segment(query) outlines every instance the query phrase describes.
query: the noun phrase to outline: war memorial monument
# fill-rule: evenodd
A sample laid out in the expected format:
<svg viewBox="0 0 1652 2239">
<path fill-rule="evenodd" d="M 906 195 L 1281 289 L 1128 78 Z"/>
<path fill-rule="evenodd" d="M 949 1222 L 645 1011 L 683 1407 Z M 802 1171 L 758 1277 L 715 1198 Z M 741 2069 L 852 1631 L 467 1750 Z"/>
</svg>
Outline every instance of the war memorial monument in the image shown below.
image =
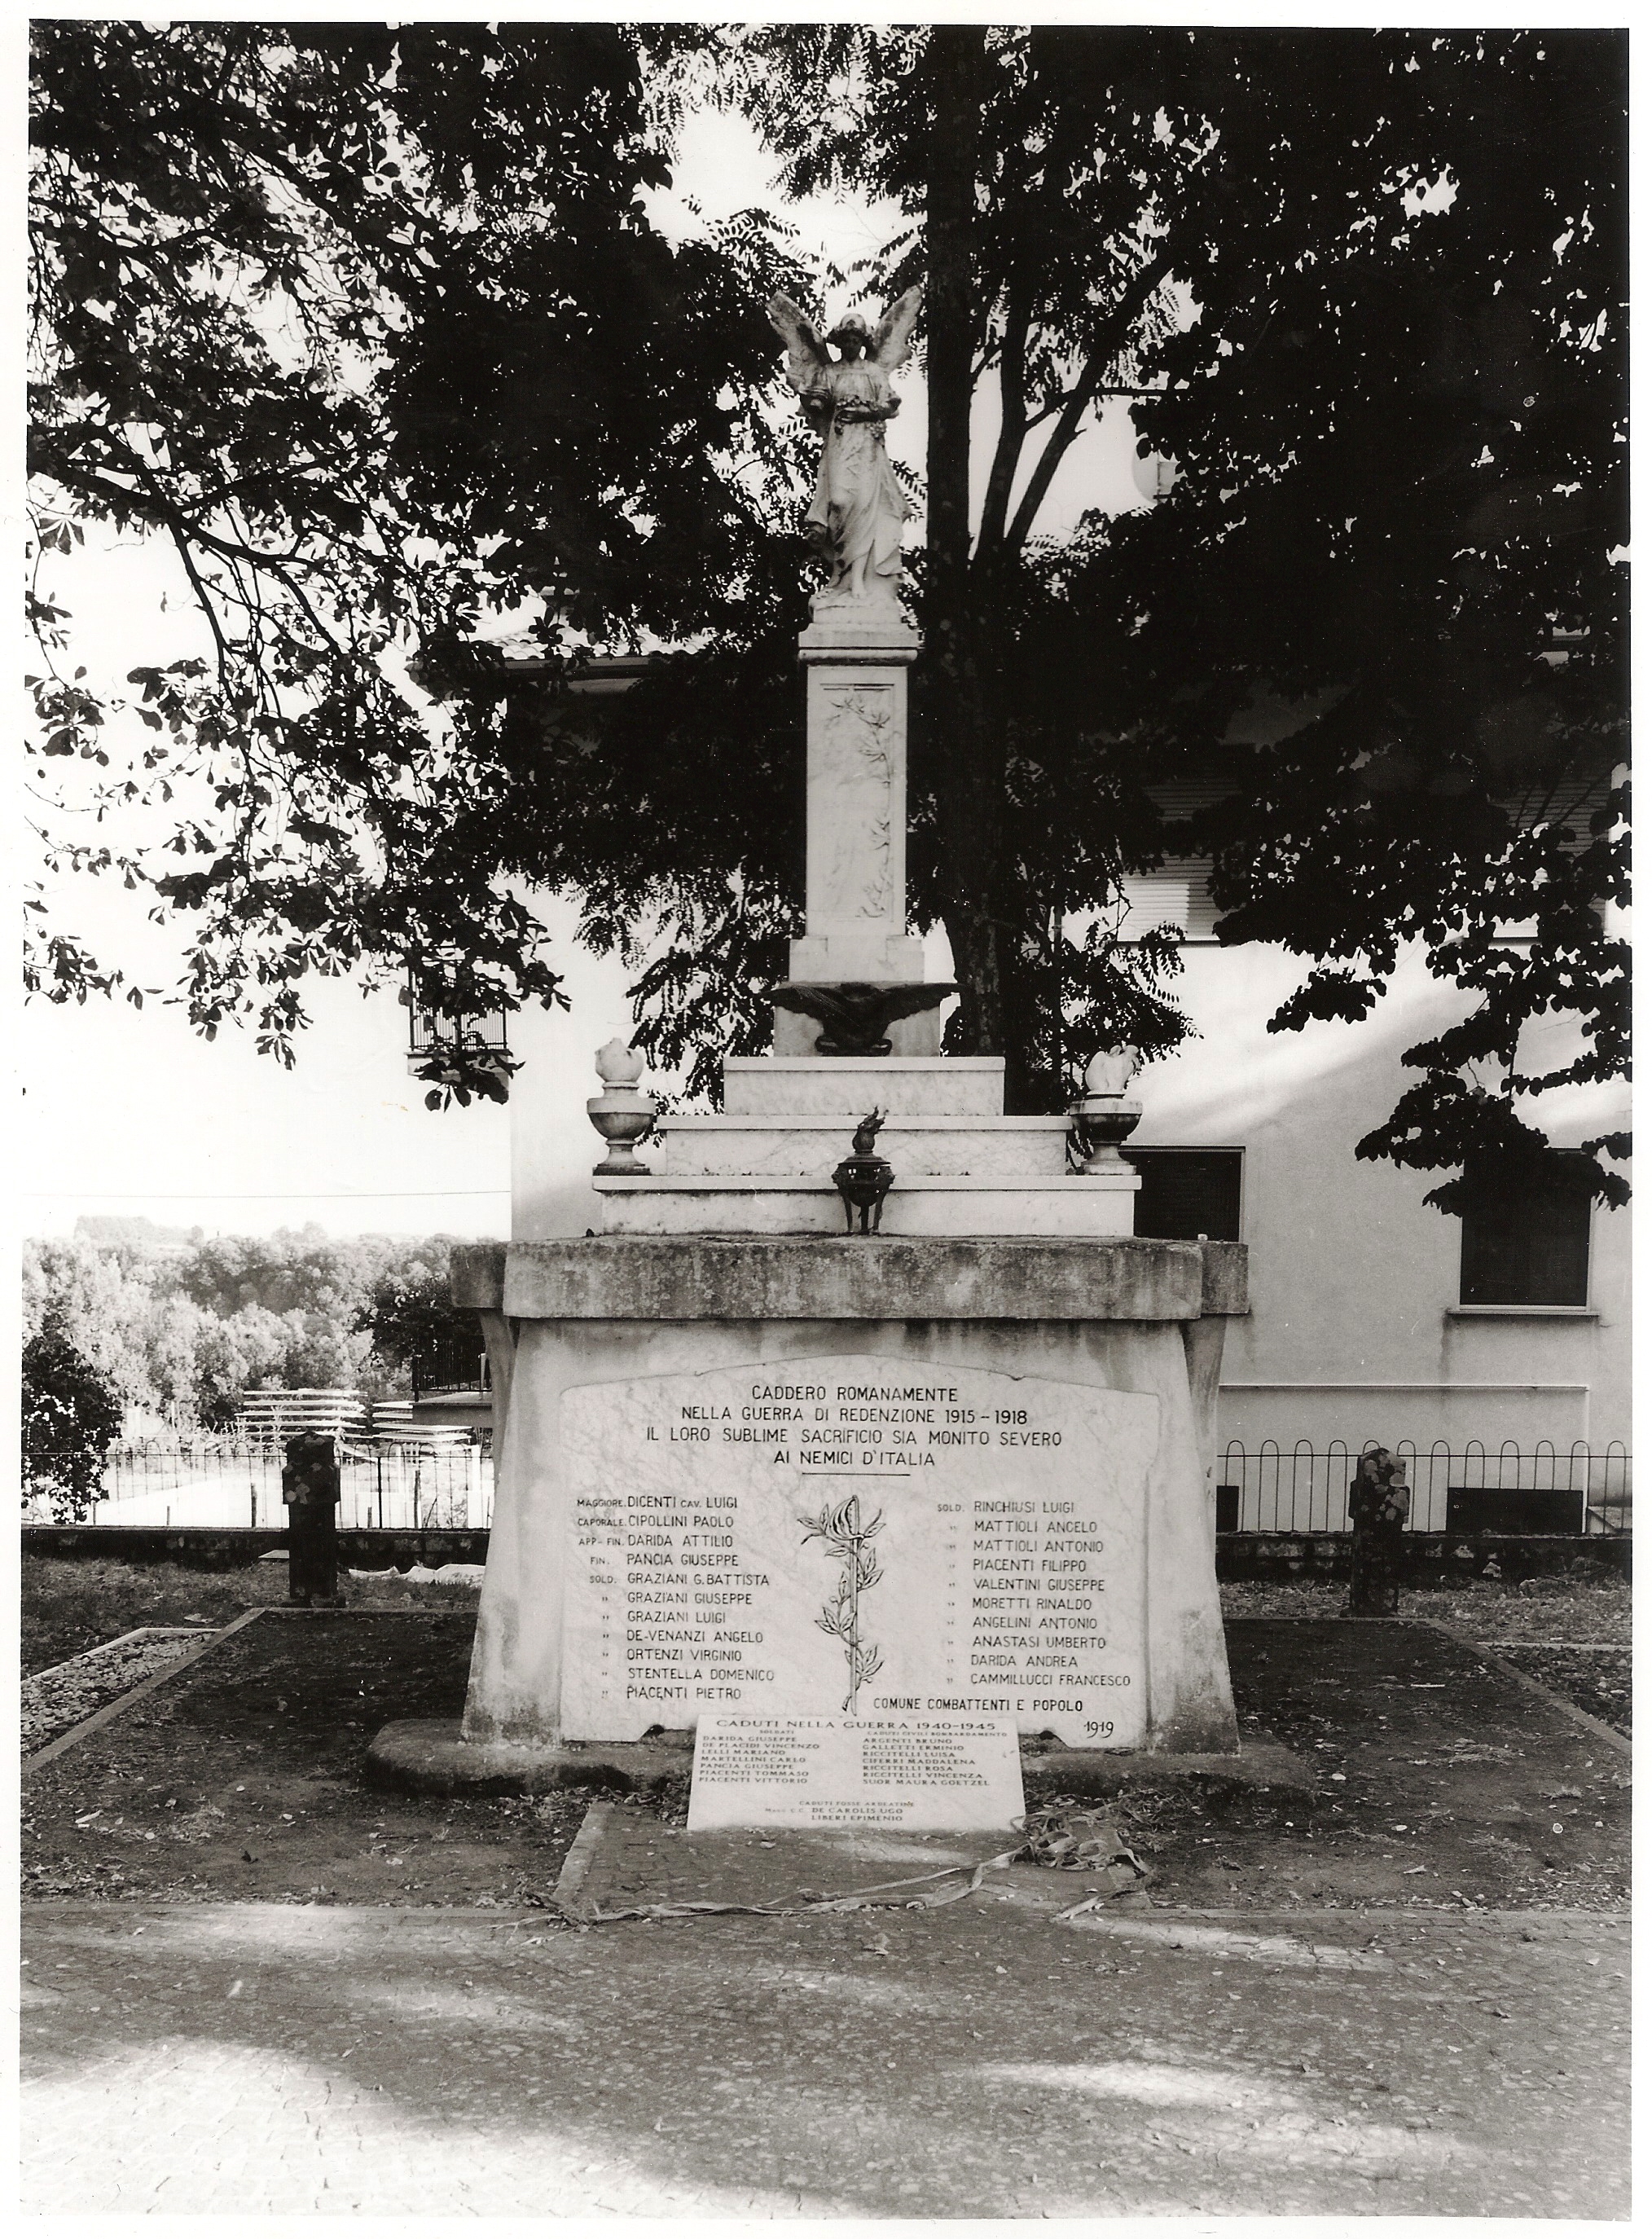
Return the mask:
<svg viewBox="0 0 1652 2239">
<path fill-rule="evenodd" d="M 774 1001 L 772 1053 L 726 1060 L 722 1111 L 660 1121 L 634 1053 L 610 1044 L 589 1113 L 608 1147 L 593 1178 L 591 1234 L 457 1250 L 454 1298 L 480 1313 L 494 1360 L 497 1497 L 463 1724 L 387 1727 L 375 1747 L 381 1770 L 445 1785 L 644 1774 L 703 1726 L 700 1770 L 728 1782 L 799 1779 L 811 1731 L 839 1747 L 846 1720 L 899 1793 L 914 1765 L 992 1788 L 992 1736 L 1042 1736 L 1065 1751 L 1235 1755 L 1238 1747 L 1214 1569 L 1214 1415 L 1226 1317 L 1246 1310 L 1244 1247 L 1135 1236 L 1136 1174 L 1117 1150 L 1133 1122 L 1131 1052 L 1098 1051 L 1071 1112 L 1006 1116 L 1002 1059 L 940 1053 L 941 1001 L 906 920 L 906 673 L 923 648 L 898 598 L 904 502 L 883 442 L 921 291 L 911 289 L 874 328 L 851 318 L 824 341 L 785 297 L 768 307 L 788 346 L 787 373 L 823 445 L 806 532 L 828 571 L 798 644 L 806 677 L 806 920 Z M 899 1824 L 966 1823 L 931 1819 L 907 1793 Z"/>
</svg>

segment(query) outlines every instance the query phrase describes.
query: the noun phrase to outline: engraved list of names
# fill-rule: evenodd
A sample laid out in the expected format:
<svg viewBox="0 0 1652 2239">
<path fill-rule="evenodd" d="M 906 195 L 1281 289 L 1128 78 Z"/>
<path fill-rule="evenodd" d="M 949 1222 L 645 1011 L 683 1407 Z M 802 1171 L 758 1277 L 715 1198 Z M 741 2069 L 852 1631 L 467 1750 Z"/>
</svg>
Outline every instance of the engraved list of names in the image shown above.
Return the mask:
<svg viewBox="0 0 1652 2239">
<path fill-rule="evenodd" d="M 788 1719 L 707 1712 L 699 1723 L 687 1824 L 690 1831 L 734 1827 L 833 1828 L 879 1827 L 923 1832 L 1010 1828 L 1025 1808 L 1014 1723 L 1008 1716 Z"/>
<path fill-rule="evenodd" d="M 990 1715 L 1088 1747 L 1134 1747 L 1143 1734 L 1144 1508 L 1159 1425 L 1152 1396 L 887 1357 L 837 1356 L 578 1387 L 563 1395 L 561 1430 L 571 1489 L 563 1720 L 569 1738 L 626 1739 L 719 1714 L 786 1717 Z"/>
</svg>

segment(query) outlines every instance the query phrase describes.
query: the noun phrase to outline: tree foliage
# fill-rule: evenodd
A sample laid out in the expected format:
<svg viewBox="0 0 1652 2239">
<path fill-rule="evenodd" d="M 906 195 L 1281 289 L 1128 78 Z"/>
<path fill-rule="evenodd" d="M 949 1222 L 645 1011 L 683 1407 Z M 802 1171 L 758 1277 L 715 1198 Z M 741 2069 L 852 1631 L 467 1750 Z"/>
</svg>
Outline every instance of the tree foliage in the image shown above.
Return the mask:
<svg viewBox="0 0 1652 2239">
<path fill-rule="evenodd" d="M 347 1388 L 374 1398 L 405 1391 L 412 1344 L 403 1341 L 410 1312 L 422 1312 L 420 1332 L 432 1335 L 461 1319 L 446 1301 L 449 1239 L 331 1238 L 314 1226 L 267 1238 L 209 1237 L 169 1243 L 142 1236 L 102 1245 L 89 1235 L 30 1241 L 24 1248 L 23 1294 L 24 1342 L 61 1344 L 112 1397 L 118 1420 L 166 1422 L 177 1428 L 220 1427 L 233 1420 L 247 1392 L 262 1388 Z"/>
<path fill-rule="evenodd" d="M 104 1458 L 120 1427 L 123 1414 L 119 1399 L 108 1379 L 67 1338 L 60 1325 L 50 1325 L 36 1332 L 24 1345 L 22 1365 L 23 1492 L 24 1504 L 45 1497 L 56 1520 L 72 1523 L 88 1516 L 98 1496 Z"/>
<path fill-rule="evenodd" d="M 1225 938 L 1277 941 L 1315 964 L 1275 1026 L 1367 1013 L 1409 941 L 1469 998 L 1461 1021 L 1405 1053 L 1423 1075 L 1360 1150 L 1421 1167 L 1542 1164 L 1544 1140 L 1518 1106 L 1543 1089 L 1609 1080 L 1627 1070 L 1628 951 L 1600 907 L 1628 902 L 1626 747 L 1626 183 L 1622 42 L 1606 36 L 1532 34 L 1329 38 L 1310 101 L 1257 37 L 1198 41 L 1198 88 L 1231 72 L 1247 96 L 1222 104 L 1220 137 L 1186 182 L 1170 236 L 1200 317 L 1158 350 L 1165 387 L 1138 408 L 1144 437 L 1187 468 L 1154 517 L 1119 522 L 1070 561 L 1076 599 L 1118 603 L 1134 631 L 1128 703 L 1134 734 L 1164 767 L 1224 741 L 1231 790 L 1196 826 L 1191 844 L 1215 859 Z M 1271 744 L 1237 746 L 1233 727 L 1271 697 L 1310 712 Z M 1549 1013 L 1576 1020 L 1577 1052 L 1564 1064 L 1532 1063 L 1529 1028 Z M 1627 1193 L 1596 1162 L 1602 1194 Z"/>
<path fill-rule="evenodd" d="M 499 661 L 479 635 L 490 612 L 521 610 L 554 661 L 586 633 L 700 632 L 774 587 L 762 578 L 770 483 L 788 458 L 750 402 L 771 356 L 760 302 L 790 268 L 756 221 L 672 249 L 648 223 L 640 197 L 667 177 L 627 39 L 609 26 L 385 28 L 60 21 L 35 27 L 32 465 L 37 555 L 67 553 L 94 522 L 169 544 L 209 633 L 211 653 L 140 666 L 129 711 L 151 735 L 135 767 L 109 747 L 115 714 L 63 657 L 70 625 L 42 576 L 31 605 L 43 658 L 34 682 L 42 761 L 76 756 L 109 774 L 96 806 L 171 805 L 161 855 L 56 837 L 54 861 L 116 872 L 193 922 L 184 1000 L 203 1032 L 250 1012 L 263 1046 L 289 1062 L 304 975 L 409 962 L 421 1000 L 466 1018 L 558 993 L 534 921 L 502 879 L 501 834 L 519 777 L 498 738 L 497 703 L 462 688 Z M 34 984 L 61 1000 L 119 982 L 68 933 L 50 932 L 31 967 Z M 447 697 L 439 717 L 410 674 Z"/>
<path fill-rule="evenodd" d="M 405 1258 L 382 1269 L 368 1288 L 356 1310 L 356 1327 L 369 1332 L 375 1353 L 399 1371 L 408 1369 L 420 1353 L 461 1331 L 474 1339 L 477 1332 L 474 1316 L 458 1312 L 453 1306 L 446 1252 Z"/>
<path fill-rule="evenodd" d="M 1406 1053 L 1423 1075 L 1360 1149 L 1425 1167 L 1543 1160 L 1544 1138 L 1520 1107 L 1543 1088 L 1609 1080 L 1625 1068 L 1627 953 L 1601 910 L 1626 900 L 1624 734 L 1627 173 L 1623 42 L 1607 34 L 1253 33 L 836 26 L 726 34 L 746 76 L 731 81 L 803 190 L 848 181 L 893 195 L 910 219 L 868 279 L 886 292 L 926 265 L 938 278 L 928 324 L 930 548 L 919 593 L 932 656 L 919 693 L 913 867 L 921 909 L 945 921 L 966 987 L 957 1046 L 1002 1048 L 1028 1101 L 1060 1090 L 1060 1007 L 1089 997 L 1092 1027 L 1128 998 L 1136 1030 L 1176 1034 L 1150 987 L 1125 991 L 1062 935 L 1065 914 L 1105 912 L 1122 868 L 1212 854 L 1224 939 L 1276 940 L 1315 963 L 1274 1026 L 1369 1012 L 1410 941 L 1468 998 L 1460 1024 Z M 1168 498 L 1061 539 L 1039 535 L 1039 508 L 1097 401 L 1122 388 L 1148 448 L 1178 462 Z M 1534 1070 L 1522 1051 L 1545 1013 L 1574 1017 L 1581 1046 L 1567 1063 Z M 1151 787 L 1193 776 L 1221 796 L 1191 827 L 1166 818 Z M 971 459 L 972 392 L 985 383 L 1000 408 L 989 460 Z M 1624 1188 L 1596 1161 L 1602 1195 Z"/>
<path fill-rule="evenodd" d="M 1432 1169 L 1544 1160 L 1532 1096 L 1623 1068 L 1625 958 L 1602 912 L 1622 898 L 1625 102 L 1617 35 L 809 26 L 336 30 L 51 23 L 38 33 L 40 474 L 47 548 L 90 516 L 172 539 L 224 636 L 216 671 L 158 664 L 141 675 L 156 752 L 210 774 L 216 807 L 185 820 L 161 901 L 198 913 L 189 1002 L 208 1029 L 251 988 L 271 1046 L 286 1046 L 302 971 L 408 953 L 461 1016 L 556 993 L 509 878 L 577 894 L 585 941 L 635 962 L 640 1042 L 707 1086 L 720 1055 L 757 1048 L 801 901 L 799 442 L 759 305 L 772 285 L 819 302 L 775 229 L 752 216 L 673 250 L 649 227 L 640 198 L 662 177 L 669 98 L 720 93 L 758 119 L 796 192 L 852 183 L 893 198 L 902 223 L 855 282 L 870 298 L 927 271 L 928 543 L 912 569 L 927 652 L 914 677 L 910 866 L 916 920 L 946 926 L 964 993 L 952 1046 L 1005 1053 L 1013 1107 L 1060 1101 L 1069 1057 L 1114 1035 L 1173 1046 L 1175 942 L 1113 938 L 1121 877 L 1184 856 L 1212 857 L 1224 939 L 1278 941 L 1310 962 L 1276 1026 L 1367 1013 L 1410 945 L 1463 997 L 1461 1020 L 1407 1054 L 1418 1076 L 1361 1150 Z M 1100 405 L 1122 392 L 1177 482 L 1151 508 L 1046 535 L 1057 476 Z M 531 690 L 478 641 L 482 616 L 547 594 Z M 42 683 L 48 751 L 96 754 L 102 714 L 80 679 Z M 620 700 L 591 699 L 577 644 L 674 646 Z M 1552 1014 L 1577 1026 L 1576 1056 L 1536 1064 L 1531 1028 Z M 58 994 L 82 993 L 96 971 L 70 941 L 42 969 Z M 1168 816 L 1164 787 L 1192 782 L 1215 800 L 1190 826 Z M 435 727 L 401 681 L 410 660 L 448 710 Z M 998 416 L 986 454 L 971 455 L 979 395 Z"/>
</svg>

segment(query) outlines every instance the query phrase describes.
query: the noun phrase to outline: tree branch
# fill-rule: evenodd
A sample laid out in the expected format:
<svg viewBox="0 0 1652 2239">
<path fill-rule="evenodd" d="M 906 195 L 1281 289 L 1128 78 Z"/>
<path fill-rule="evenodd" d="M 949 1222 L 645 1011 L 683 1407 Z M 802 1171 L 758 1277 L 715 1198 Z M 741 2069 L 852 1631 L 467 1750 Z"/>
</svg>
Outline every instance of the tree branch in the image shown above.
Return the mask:
<svg viewBox="0 0 1652 2239">
<path fill-rule="evenodd" d="M 215 640 L 220 681 L 227 687 L 230 659 L 229 649 L 209 595 L 196 568 L 189 538 L 181 525 L 170 520 L 166 525 Z"/>
<path fill-rule="evenodd" d="M 1012 286 L 1006 306 L 1005 334 L 999 360 L 1002 421 L 986 488 L 976 551 L 977 566 L 989 552 L 995 555 L 1002 545 L 1012 488 L 1028 429 L 1026 409 L 1026 353 L 1032 308 L 1030 282 L 1019 280 Z"/>
<path fill-rule="evenodd" d="M 1069 395 L 1006 534 L 1006 548 L 1018 552 L 1025 544 L 1061 461 L 1077 436 L 1084 415 L 1098 392 L 1102 374 L 1124 348 L 1144 308 L 1171 269 L 1169 249 L 1160 249 L 1140 270 L 1109 312 L 1095 338 L 1078 381 Z"/>
</svg>

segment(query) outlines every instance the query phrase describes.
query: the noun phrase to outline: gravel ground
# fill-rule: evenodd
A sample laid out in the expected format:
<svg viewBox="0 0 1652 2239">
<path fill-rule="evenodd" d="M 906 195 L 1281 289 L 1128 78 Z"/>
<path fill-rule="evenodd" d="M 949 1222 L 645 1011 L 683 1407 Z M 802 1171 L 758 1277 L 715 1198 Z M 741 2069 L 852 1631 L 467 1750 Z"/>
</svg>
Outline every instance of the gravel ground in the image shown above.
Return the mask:
<svg viewBox="0 0 1652 2239">
<path fill-rule="evenodd" d="M 25 1907 L 22 2055 L 23 2209 L 30 2216 L 381 2217 L 481 2216 L 701 2218 L 707 2231 L 740 2220 L 1058 2219 L 1186 2216 L 1444 2218 L 1626 2219 L 1629 2214 L 1628 1923 L 1543 1915 L 1147 1916 L 1070 1928 L 998 1892 L 932 1910 L 791 1917 L 713 1917 L 576 1933 L 536 1914 L 258 1904 Z"/>
<path fill-rule="evenodd" d="M 1458 1590 L 1428 1589 L 1402 1591 L 1399 1616 L 1447 1624 L 1489 1644 L 1515 1641 L 1613 1643 L 1628 1647 L 1632 1638 L 1632 1592 L 1627 1579 L 1536 1578 L 1519 1585 L 1487 1581 Z M 1262 1583 L 1231 1582 L 1221 1586 L 1222 1606 L 1226 1618 L 1334 1618 L 1345 1613 L 1346 1582 Z"/>
<path fill-rule="evenodd" d="M 176 1660 L 212 1628 L 199 1625 L 152 1631 L 136 1639 L 105 1645 L 76 1657 L 61 1667 L 23 1680 L 21 1689 L 22 1745 L 25 1756 L 45 1746 L 55 1737 Z"/>
<path fill-rule="evenodd" d="M 74 1559 L 24 1553 L 20 1575 L 20 1649 L 23 1672 L 38 1673 L 140 1627 L 223 1626 L 258 1601 L 286 1599 L 286 1565 L 251 1565 L 217 1572 L 166 1565 L 138 1565 L 108 1558 Z"/>
<path fill-rule="evenodd" d="M 252 1606 L 284 1606 L 289 1596 L 287 1560 L 262 1560 L 227 1571 L 208 1571 L 165 1564 L 139 1565 L 112 1559 L 24 1556 L 22 1565 L 20 1643 L 24 1672 L 37 1672 L 138 1627 L 173 1625 L 198 1621 L 222 1627 Z M 347 1605 L 352 1607 L 474 1609 L 478 1597 L 474 1585 L 412 1583 L 391 1568 L 368 1578 L 351 1573 L 342 1581 Z"/>
<path fill-rule="evenodd" d="M 1528 1641 L 1534 1643 L 1612 1643 L 1629 1648 L 1632 1637 L 1632 1595 L 1629 1581 L 1589 1582 L 1534 1579 L 1523 1587 L 1504 1587 L 1494 1584 L 1460 1591 L 1407 1594 L 1402 1597 L 1402 1615 L 1446 1623 L 1489 1644 Z"/>
<path fill-rule="evenodd" d="M 1628 1736 L 1631 1733 L 1632 1677 L 1630 1651 L 1627 1648 L 1590 1649 L 1523 1644 L 1502 1647 L 1499 1651 L 1518 1669 Z"/>
</svg>

